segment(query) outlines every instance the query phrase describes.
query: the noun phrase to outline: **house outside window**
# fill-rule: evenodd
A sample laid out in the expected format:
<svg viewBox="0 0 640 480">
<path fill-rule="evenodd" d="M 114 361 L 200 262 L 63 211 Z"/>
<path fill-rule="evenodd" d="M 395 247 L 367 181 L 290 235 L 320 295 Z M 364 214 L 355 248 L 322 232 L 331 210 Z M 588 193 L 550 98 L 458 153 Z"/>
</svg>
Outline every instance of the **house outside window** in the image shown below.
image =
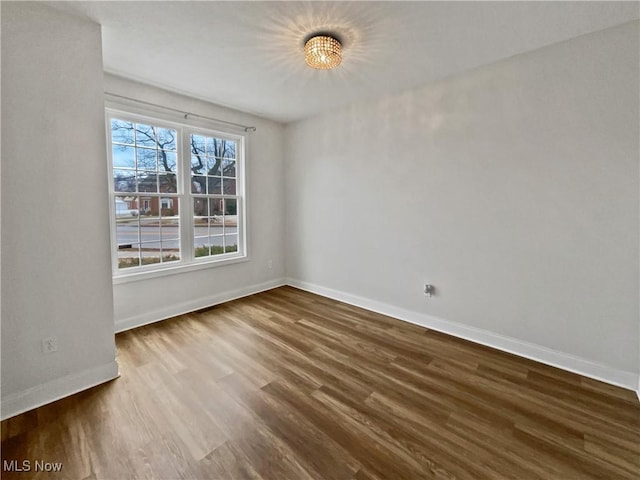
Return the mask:
<svg viewBox="0 0 640 480">
<path fill-rule="evenodd" d="M 107 109 L 109 154 L 113 266 L 114 278 L 186 268 L 213 266 L 246 258 L 244 195 L 244 136 L 230 133 L 204 129 L 150 118 L 116 110 Z"/>
</svg>

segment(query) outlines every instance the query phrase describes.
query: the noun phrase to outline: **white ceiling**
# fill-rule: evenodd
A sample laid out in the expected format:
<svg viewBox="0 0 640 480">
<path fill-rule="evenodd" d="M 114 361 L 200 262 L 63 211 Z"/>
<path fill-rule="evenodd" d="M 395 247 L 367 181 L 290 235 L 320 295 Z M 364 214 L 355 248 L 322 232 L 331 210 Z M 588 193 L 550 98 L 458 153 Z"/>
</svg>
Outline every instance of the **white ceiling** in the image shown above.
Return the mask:
<svg viewBox="0 0 640 480">
<path fill-rule="evenodd" d="M 50 2 L 54 7 L 89 17 L 103 26 L 103 57 L 106 71 L 284 122 L 299 119 L 350 103 L 413 87 L 533 49 L 639 18 L 639 4 L 635 2 L 241 2 L 184 2 Z M 335 32 L 344 43 L 343 64 L 334 71 L 318 71 L 305 66 L 302 53 L 303 38 L 318 30 Z"/>
</svg>

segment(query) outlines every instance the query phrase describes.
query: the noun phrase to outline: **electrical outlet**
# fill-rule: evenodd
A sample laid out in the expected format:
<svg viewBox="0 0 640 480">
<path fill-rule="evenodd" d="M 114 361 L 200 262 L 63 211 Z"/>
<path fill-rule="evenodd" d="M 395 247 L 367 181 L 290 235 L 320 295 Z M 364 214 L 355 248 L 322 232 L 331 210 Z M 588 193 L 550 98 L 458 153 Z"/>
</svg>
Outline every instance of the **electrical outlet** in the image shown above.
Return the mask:
<svg viewBox="0 0 640 480">
<path fill-rule="evenodd" d="M 54 352 L 58 350 L 58 346 L 57 339 L 56 337 L 50 337 L 42 340 L 42 352 L 45 353 L 50 353 Z"/>
<path fill-rule="evenodd" d="M 268 269 L 272 269 L 273 267 L 273 260 L 269 259 L 271 260 L 268 260 L 267 265 Z"/>
</svg>

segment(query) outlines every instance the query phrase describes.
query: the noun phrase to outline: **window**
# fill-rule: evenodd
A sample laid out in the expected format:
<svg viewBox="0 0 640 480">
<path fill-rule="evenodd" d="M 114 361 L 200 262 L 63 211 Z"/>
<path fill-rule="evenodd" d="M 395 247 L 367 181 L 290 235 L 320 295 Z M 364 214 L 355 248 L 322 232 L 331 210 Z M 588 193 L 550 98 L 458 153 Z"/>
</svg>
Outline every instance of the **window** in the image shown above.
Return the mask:
<svg viewBox="0 0 640 480">
<path fill-rule="evenodd" d="M 205 130 L 129 114 L 108 109 L 108 133 L 110 148 L 112 219 L 112 239 L 115 276 L 122 276 L 132 273 L 155 272 L 170 268 L 217 263 L 245 258 L 242 174 L 244 136 Z"/>
</svg>

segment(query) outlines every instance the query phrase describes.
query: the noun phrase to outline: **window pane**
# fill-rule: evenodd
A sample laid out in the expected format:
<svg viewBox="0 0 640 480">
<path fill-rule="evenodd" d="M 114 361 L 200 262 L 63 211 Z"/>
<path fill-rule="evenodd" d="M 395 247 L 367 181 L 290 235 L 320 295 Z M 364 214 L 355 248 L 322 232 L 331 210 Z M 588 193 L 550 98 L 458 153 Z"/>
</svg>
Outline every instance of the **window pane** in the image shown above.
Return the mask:
<svg viewBox="0 0 640 480">
<path fill-rule="evenodd" d="M 136 129 L 135 133 L 136 141 L 136 146 L 144 146 L 156 148 L 157 144 L 156 140 L 157 140 L 156 134 L 155 127 L 149 125 L 139 124 L 135 124 Z"/>
<path fill-rule="evenodd" d="M 209 221 L 208 212 L 208 203 L 206 198 L 194 198 L 193 203 L 194 218 L 193 221 L 193 232 L 195 240 L 196 256 L 204 256 L 201 250 L 198 255 L 198 248 L 207 243 L 207 238 L 209 234 L 209 229 L 208 225 Z"/>
<path fill-rule="evenodd" d="M 206 222 L 206 217 L 194 217 L 194 238 L 199 237 L 205 237 L 209 235 L 209 230 L 208 226 Z"/>
<path fill-rule="evenodd" d="M 191 192 L 198 194 L 206 194 L 206 177 L 197 175 L 198 176 L 192 176 L 191 183 Z"/>
<path fill-rule="evenodd" d="M 158 153 L 158 170 L 162 172 L 176 172 L 177 161 L 177 157 L 175 152 L 169 152 L 161 149 Z"/>
<path fill-rule="evenodd" d="M 163 224 L 172 227 L 179 227 L 180 220 L 179 215 L 179 203 L 180 199 L 177 197 L 171 197 L 165 200 L 170 202 L 165 204 L 169 210 L 169 215 L 163 215 Z"/>
<path fill-rule="evenodd" d="M 219 236 L 211 235 L 209 241 L 212 247 L 222 247 L 224 241 L 223 236 Z"/>
<path fill-rule="evenodd" d="M 224 202 L 225 215 L 230 216 L 237 216 L 237 199 L 225 199 Z"/>
<path fill-rule="evenodd" d="M 144 265 L 151 265 L 160 263 L 160 252 L 159 248 L 148 248 L 143 246 L 141 253 L 141 263 L 144 267 Z"/>
<path fill-rule="evenodd" d="M 139 213 L 138 208 L 138 203 L 139 201 L 137 196 L 119 195 L 114 198 L 115 204 L 115 211 L 116 219 L 131 220 L 135 221 L 136 226 L 138 221 L 137 217 Z"/>
<path fill-rule="evenodd" d="M 124 249 L 131 248 L 131 246 L 139 241 L 138 234 L 138 225 L 131 222 L 125 222 L 118 218 L 116 225 L 116 235 L 118 247 L 119 250 Z"/>
<path fill-rule="evenodd" d="M 209 239 L 211 250 L 211 255 L 216 255 L 223 254 L 224 252 L 224 237 L 222 236 L 210 236 Z"/>
<path fill-rule="evenodd" d="M 140 249 L 139 244 L 135 243 L 130 245 L 122 245 L 118 247 L 118 268 L 122 269 L 123 268 L 135 267 L 139 266 L 140 262 L 139 257 L 140 253 Z"/>
<path fill-rule="evenodd" d="M 177 222 L 173 223 L 164 222 L 168 219 L 163 218 L 162 227 L 160 230 L 160 236 L 162 239 L 162 249 L 168 248 L 176 250 L 180 247 L 180 243 L 177 241 L 180 237 L 180 231 Z"/>
<path fill-rule="evenodd" d="M 235 160 L 223 159 L 222 162 L 223 176 L 228 177 L 235 177 L 236 175 L 236 162 Z"/>
<path fill-rule="evenodd" d="M 177 178 L 175 174 L 159 174 L 160 189 L 160 193 L 177 193 Z"/>
<path fill-rule="evenodd" d="M 220 214 L 214 214 L 209 219 L 209 231 L 211 236 L 222 235 L 224 234 L 224 216 Z"/>
<path fill-rule="evenodd" d="M 133 147 L 118 145 L 113 145 L 112 150 L 112 159 L 114 168 L 122 167 L 135 169 L 135 148 Z"/>
<path fill-rule="evenodd" d="M 233 234 L 231 235 L 227 234 L 226 236 L 225 234 L 225 253 L 237 252 L 238 250 L 238 236 L 237 234 Z"/>
<path fill-rule="evenodd" d="M 126 218 L 116 218 L 116 243 L 118 246 L 119 258 L 121 253 L 131 252 L 133 245 L 137 245 L 139 241 L 139 232 L 138 219 L 134 217 L 130 217 Z"/>
<path fill-rule="evenodd" d="M 158 216 L 158 201 L 157 197 L 150 197 L 140 196 L 140 216 Z"/>
<path fill-rule="evenodd" d="M 160 149 L 175 151 L 176 149 L 176 137 L 177 133 L 176 130 L 163 128 L 157 128 L 157 132 L 159 147 Z"/>
<path fill-rule="evenodd" d="M 151 216 L 140 217 L 140 230 L 141 242 L 160 242 L 160 229 L 159 218 Z"/>
<path fill-rule="evenodd" d="M 207 152 L 208 154 L 213 155 L 220 158 L 235 158 L 236 146 L 236 142 L 231 140 L 222 139 L 216 138 L 212 138 L 211 148 Z"/>
<path fill-rule="evenodd" d="M 156 173 L 139 172 L 138 177 L 138 191 L 143 192 L 158 192 L 158 179 Z"/>
<path fill-rule="evenodd" d="M 211 157 L 207 157 L 207 169 L 208 167 L 207 175 L 214 176 L 218 176 L 222 173 L 220 171 L 221 165 L 221 161 L 222 160 Z"/>
<path fill-rule="evenodd" d="M 235 195 L 236 193 L 236 180 L 234 179 L 228 178 L 224 178 L 223 182 L 223 193 L 226 195 Z"/>
<path fill-rule="evenodd" d="M 165 236 L 165 230 L 163 227 L 162 233 L 163 231 L 162 242 L 162 249 L 164 253 L 168 252 L 179 253 L 179 238 L 169 238 L 167 237 L 175 236 L 177 232 L 173 231 L 166 232 Z"/>
<path fill-rule="evenodd" d="M 160 213 L 162 216 L 162 225 L 171 225 L 175 226 L 177 219 L 173 218 L 165 218 L 168 217 L 173 217 L 178 214 L 178 199 L 169 197 L 161 197 L 160 200 Z"/>
<path fill-rule="evenodd" d="M 180 235 L 178 211 L 178 198 L 160 198 L 161 216 L 158 220 L 160 225 L 160 231 L 162 255 L 162 262 L 176 261 L 180 259 L 180 243 L 179 239 Z"/>
<path fill-rule="evenodd" d="M 217 195 L 221 194 L 222 188 L 222 178 L 220 177 L 207 177 L 207 193 L 209 194 L 213 194 Z"/>
<path fill-rule="evenodd" d="M 137 267 L 141 264 L 138 256 L 131 256 L 126 254 L 122 254 L 122 257 L 119 251 L 118 262 L 118 268 L 123 269 L 131 267 Z"/>
<path fill-rule="evenodd" d="M 235 159 L 236 157 L 236 150 L 237 144 L 235 141 L 231 141 L 227 140 L 226 143 L 226 147 L 223 152 L 222 157 L 227 158 L 231 158 Z"/>
<path fill-rule="evenodd" d="M 209 218 L 209 229 L 210 235 L 222 235 L 224 232 L 223 217 L 219 215 L 214 215 Z"/>
<path fill-rule="evenodd" d="M 193 198 L 193 206 L 194 216 L 199 217 L 205 217 L 205 224 L 206 222 L 206 217 L 208 217 L 208 203 L 206 198 Z"/>
<path fill-rule="evenodd" d="M 210 256 L 209 237 L 195 237 L 194 240 L 194 256 L 199 257 Z"/>
<path fill-rule="evenodd" d="M 171 250 L 165 250 L 163 246 L 163 250 L 162 261 L 163 263 L 170 262 L 179 261 L 180 257 L 179 252 L 169 251 Z"/>
<path fill-rule="evenodd" d="M 207 151 L 207 154 L 218 157 L 228 156 L 228 152 L 230 147 L 233 142 L 228 140 L 212 137 L 207 145 L 210 147 Z"/>
<path fill-rule="evenodd" d="M 209 216 L 222 216 L 223 212 L 223 199 L 217 198 L 210 198 L 209 201 Z"/>
<path fill-rule="evenodd" d="M 111 124 L 112 142 L 123 143 L 132 145 L 134 142 L 133 123 L 125 121 L 116 119 L 112 119 Z"/>
<path fill-rule="evenodd" d="M 177 236 L 178 232 L 176 228 L 169 228 L 169 229 L 162 227 L 162 254 L 164 255 L 171 254 L 175 256 L 179 255 L 180 251 L 180 241 Z"/>
<path fill-rule="evenodd" d="M 140 170 L 149 170 L 153 171 L 157 170 L 156 157 L 156 150 L 145 148 L 137 148 L 137 168 Z"/>
<path fill-rule="evenodd" d="M 196 155 L 204 155 L 206 150 L 206 141 L 204 136 L 198 135 L 190 135 L 191 147 L 191 152 Z"/>
<path fill-rule="evenodd" d="M 135 192 L 136 188 L 136 177 L 134 171 L 124 170 L 113 170 L 114 184 L 114 191 L 119 192 Z"/>
<path fill-rule="evenodd" d="M 206 157 L 202 156 L 192 155 L 191 160 L 191 170 L 193 174 L 202 174 L 202 175 L 206 174 Z"/>
</svg>

